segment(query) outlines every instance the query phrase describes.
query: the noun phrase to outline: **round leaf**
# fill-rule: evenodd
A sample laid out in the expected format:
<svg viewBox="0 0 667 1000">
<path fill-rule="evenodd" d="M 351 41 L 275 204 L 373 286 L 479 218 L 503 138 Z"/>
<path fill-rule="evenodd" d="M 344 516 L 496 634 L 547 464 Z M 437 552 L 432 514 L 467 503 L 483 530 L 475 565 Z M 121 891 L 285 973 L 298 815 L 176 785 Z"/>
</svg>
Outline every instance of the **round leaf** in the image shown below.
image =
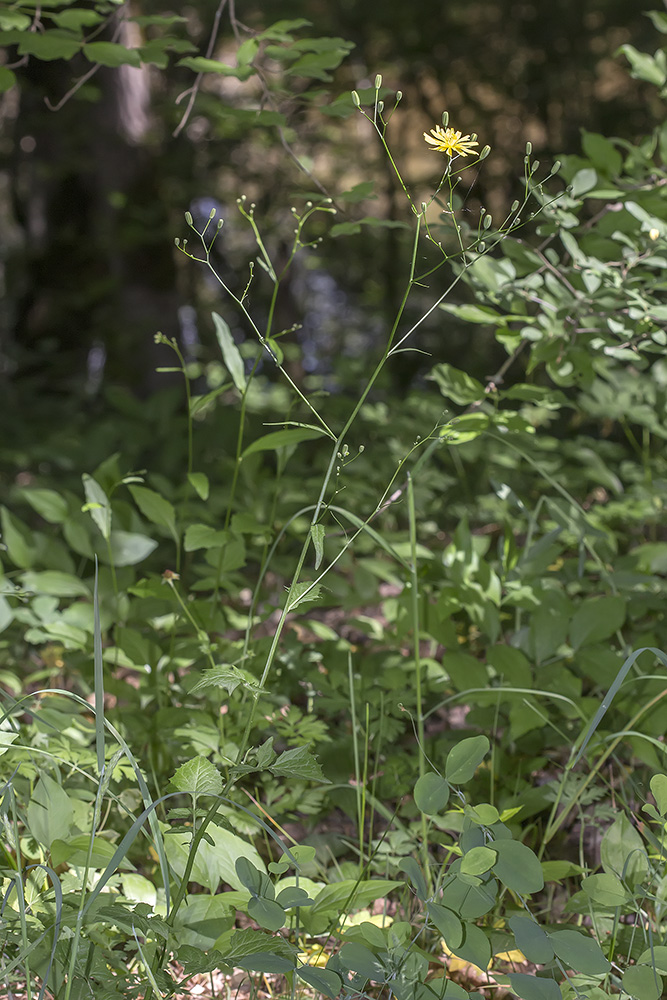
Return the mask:
<svg viewBox="0 0 667 1000">
<path fill-rule="evenodd" d="M 638 1000 L 658 1000 L 663 991 L 663 980 L 653 969 L 645 965 L 636 965 L 627 969 L 622 978 L 622 989 Z"/>
<path fill-rule="evenodd" d="M 461 861 L 460 871 L 465 874 L 472 875 L 478 875 L 483 874 L 490 870 L 494 864 L 497 856 L 495 851 L 485 846 L 472 847 L 473 848 L 464 855 Z"/>
<path fill-rule="evenodd" d="M 489 749 L 490 745 L 487 736 L 478 736 L 465 739 L 452 748 L 447 758 L 445 773 L 446 779 L 453 784 L 462 784 L 470 780 Z"/>
<path fill-rule="evenodd" d="M 256 921 L 259 925 L 267 930 L 274 932 L 280 930 L 284 925 L 286 921 L 286 915 L 284 910 L 277 902 L 261 897 L 252 897 L 248 902 L 247 907 L 249 916 Z"/>
<path fill-rule="evenodd" d="M 415 785 L 414 796 L 415 803 L 420 811 L 428 815 L 440 814 L 447 805 L 450 792 L 449 784 L 439 775 L 433 772 L 427 772 L 420 777 Z"/>
<path fill-rule="evenodd" d="M 495 841 L 491 844 L 497 853 L 497 858 L 493 868 L 494 873 L 503 884 L 513 891 L 523 894 L 529 894 L 540 891 L 544 885 L 544 880 L 540 862 L 532 850 L 520 842 L 508 839 Z"/>
<path fill-rule="evenodd" d="M 611 966 L 609 962 L 605 957 L 598 943 L 591 937 L 574 930 L 565 929 L 550 933 L 549 938 L 558 957 L 575 971 L 588 975 L 604 974 L 610 970 Z"/>
<path fill-rule="evenodd" d="M 531 918 L 515 914 L 509 921 L 510 926 L 515 936 L 517 947 L 529 961 L 538 964 L 547 964 L 554 956 L 554 949 L 545 931 Z"/>
</svg>

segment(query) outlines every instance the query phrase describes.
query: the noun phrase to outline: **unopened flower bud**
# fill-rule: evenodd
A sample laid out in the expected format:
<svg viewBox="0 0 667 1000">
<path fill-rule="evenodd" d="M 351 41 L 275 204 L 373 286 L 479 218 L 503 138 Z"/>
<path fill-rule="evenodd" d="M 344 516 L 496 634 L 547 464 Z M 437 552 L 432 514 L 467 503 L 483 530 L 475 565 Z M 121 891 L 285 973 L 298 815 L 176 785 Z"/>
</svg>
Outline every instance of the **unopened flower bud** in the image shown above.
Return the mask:
<svg viewBox="0 0 667 1000">
<path fill-rule="evenodd" d="M 491 148 L 489 145 L 485 145 L 482 150 L 480 154 L 480 160 L 483 160 L 488 157 L 489 154 L 491 150 Z"/>
<path fill-rule="evenodd" d="M 382 84 L 382 76 L 381 74 L 377 74 L 375 78 L 375 90 L 379 90 L 381 88 Z"/>
<path fill-rule="evenodd" d="M 526 155 L 530 156 L 532 152 L 532 144 L 529 140 L 528 142 L 527 140 L 525 148 Z"/>
<path fill-rule="evenodd" d="M 402 93 L 401 91 L 397 91 L 396 96 L 396 103 L 399 103 L 402 99 L 403 94 Z"/>
<path fill-rule="evenodd" d="M 478 245 L 477 249 L 479 253 L 484 253 L 486 249 L 486 245 L 482 240 Z"/>
<path fill-rule="evenodd" d="M 652 228 L 649 232 L 649 237 L 652 241 L 656 241 L 659 238 L 660 234 L 659 230 L 656 228 Z"/>
<path fill-rule="evenodd" d="M 378 104 L 378 112 L 381 113 L 384 109 L 384 101 L 379 101 Z"/>
<path fill-rule="evenodd" d="M 446 111 L 442 113 L 442 125 L 445 129 L 446 128 L 448 127 L 449 119 L 449 113 L 450 112 Z"/>
<path fill-rule="evenodd" d="M 193 226 L 193 219 L 192 215 L 189 211 L 185 211 L 185 220 L 188 225 L 189 226 Z"/>
<path fill-rule="evenodd" d="M 353 90 L 351 93 L 352 100 L 354 105 L 359 108 L 361 103 L 359 95 L 357 91 Z"/>
<path fill-rule="evenodd" d="M 175 242 L 175 246 L 178 247 L 180 246 L 180 240 L 177 236 L 174 241 Z"/>
<path fill-rule="evenodd" d="M 209 214 L 209 220 L 211 220 L 215 217 L 216 213 L 216 209 L 214 208 L 212 208 Z"/>
<path fill-rule="evenodd" d="M 484 230 L 488 230 L 492 224 L 492 214 L 487 214 L 484 219 L 482 225 Z"/>
<path fill-rule="evenodd" d="M 512 213 L 516 212 L 519 207 L 519 202 L 518 200 L 514 200 L 511 206 L 510 211 Z"/>
</svg>

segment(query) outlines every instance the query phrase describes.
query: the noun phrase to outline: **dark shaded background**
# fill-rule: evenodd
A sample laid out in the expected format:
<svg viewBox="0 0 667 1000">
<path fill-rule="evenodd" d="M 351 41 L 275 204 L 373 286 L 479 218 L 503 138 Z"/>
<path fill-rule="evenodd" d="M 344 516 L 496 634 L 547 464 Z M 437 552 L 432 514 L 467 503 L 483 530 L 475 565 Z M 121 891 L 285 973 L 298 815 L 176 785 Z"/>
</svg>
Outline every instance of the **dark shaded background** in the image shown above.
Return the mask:
<svg viewBox="0 0 667 1000">
<path fill-rule="evenodd" d="M 314 189 L 270 127 L 250 128 L 228 111 L 263 101 L 256 87 L 205 79 L 191 118 L 177 139 L 172 135 L 184 108 L 174 102 L 193 77 L 184 68 L 102 70 L 57 112 L 48 109 L 44 97 L 57 104 L 87 64 L 31 61 L 20 70 L 21 87 L 6 94 L 1 103 L 0 246 L 4 276 L 0 369 L 3 399 L 15 408 L 34 391 L 96 398 L 106 384 L 121 384 L 144 396 L 165 379 L 153 374 L 156 364 L 173 362 L 153 344 L 156 330 L 179 337 L 187 357 L 205 359 L 213 344 L 209 310 L 226 308 L 215 284 L 174 249 L 173 237 L 185 235 L 183 212 L 189 208 L 198 220 L 217 208 L 228 223 L 215 260 L 226 280 L 238 291 L 244 286 L 253 246 L 238 219 L 233 202 L 241 192 L 255 199 L 268 246 L 280 261 L 291 229 L 289 207 L 297 195 Z M 238 10 L 240 38 L 281 18 L 308 17 L 315 35 L 337 35 L 356 46 L 331 83 L 303 83 L 284 93 L 279 80 L 268 78 L 275 103 L 289 118 L 283 138 L 333 196 L 363 179 L 376 178 L 377 200 L 349 208 L 350 215 L 379 214 L 398 221 L 406 217 L 406 201 L 373 139 L 352 119 L 335 119 L 313 110 L 354 87 L 371 85 L 377 71 L 405 96 L 388 134 L 407 181 L 419 190 L 434 180 L 421 135 L 448 108 L 452 124 L 492 145 L 493 151 L 481 170 L 472 173 L 463 204 L 473 213 L 482 204 L 501 213 L 519 192 L 526 139 L 547 167 L 560 153 L 578 153 L 581 129 L 632 139 L 650 130 L 660 112 L 651 89 L 632 80 L 616 48 L 625 41 L 652 52 L 660 38 L 638 5 L 622 0 L 522 2 L 511 0 L 419 0 L 370 6 L 349 0 L 334 4 L 316 0 L 272 0 Z M 405 248 L 399 230 L 382 230 L 328 242 L 297 264 L 279 302 L 280 324 L 304 323 L 301 340 L 306 372 L 328 373 L 342 346 L 352 368 L 363 369 L 402 290 Z M 466 368 L 467 341 L 463 335 L 440 336 L 436 325 L 424 325 L 420 343 L 437 361 L 452 360 Z M 204 53 L 215 13 L 212 3 L 196 0 L 180 11 L 189 21 L 179 29 Z M 226 9 L 216 51 L 228 58 L 236 45 Z M 261 320 L 268 284 L 257 280 L 251 304 Z M 399 389 L 420 369 L 418 360 L 393 372 Z M 248 334 L 233 313 L 227 316 L 239 340 Z M 160 5 L 141 0 L 140 13 L 165 11 Z"/>
</svg>

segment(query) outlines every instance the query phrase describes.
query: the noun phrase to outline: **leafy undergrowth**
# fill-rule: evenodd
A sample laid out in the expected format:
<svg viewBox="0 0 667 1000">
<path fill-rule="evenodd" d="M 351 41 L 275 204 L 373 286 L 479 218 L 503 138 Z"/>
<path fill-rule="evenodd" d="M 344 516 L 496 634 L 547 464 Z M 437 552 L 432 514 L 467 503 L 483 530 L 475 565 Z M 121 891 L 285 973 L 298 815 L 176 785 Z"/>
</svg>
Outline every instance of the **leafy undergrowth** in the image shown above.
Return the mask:
<svg viewBox="0 0 667 1000">
<path fill-rule="evenodd" d="M 332 205 L 307 201 L 293 212 L 296 228 L 287 267 L 278 275 L 251 205 L 239 201 L 273 291 L 267 326 L 260 330 L 243 293 L 220 287 L 257 340 L 238 345 L 219 311 L 210 318 L 219 356 L 188 364 L 170 341 L 186 392 L 170 389 L 140 403 L 115 388 L 88 413 L 55 404 L 36 401 L 29 435 L 21 425 L 3 447 L 0 779 L 2 783 L 2 966 L 6 990 L 60 1000 L 175 996 L 194 981 L 191 995 L 392 996 L 404 1000 L 513 993 L 525 1000 L 599 999 L 621 991 L 642 1000 L 659 1000 L 667 972 L 665 706 L 665 425 L 664 172 L 654 155 L 666 142 L 664 127 L 634 145 L 586 134 L 581 153 L 542 180 L 527 148 L 524 193 L 500 226 L 483 212 L 476 227 L 460 212 L 458 156 L 445 154 L 443 176 L 429 203 L 416 204 L 390 159 L 411 210 L 413 250 L 403 303 L 363 390 L 308 375 L 297 385 L 287 342 L 271 325 L 278 292 L 293 258 L 311 249 Z M 402 403 L 387 391 L 386 366 L 410 344 L 405 304 L 427 279 L 446 288 L 428 312 L 492 330 L 507 359 L 485 382 L 444 363 Z M 201 231 L 186 217 L 200 250 L 180 249 L 215 276 L 213 217 Z M 370 110 L 355 102 L 389 155 L 379 79 Z M 467 305 L 445 301 L 453 285 L 470 295 Z M 279 382 L 260 368 L 268 356 Z M 438 223 L 427 213 L 445 204 Z"/>
</svg>

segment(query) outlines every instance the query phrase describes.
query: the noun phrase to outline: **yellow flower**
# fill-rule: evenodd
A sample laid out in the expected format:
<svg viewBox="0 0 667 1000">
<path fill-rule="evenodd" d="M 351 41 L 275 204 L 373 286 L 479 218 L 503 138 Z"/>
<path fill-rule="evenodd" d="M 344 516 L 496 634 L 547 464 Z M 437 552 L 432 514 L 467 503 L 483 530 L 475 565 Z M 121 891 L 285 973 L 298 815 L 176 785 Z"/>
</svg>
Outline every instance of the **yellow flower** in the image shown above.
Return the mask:
<svg viewBox="0 0 667 1000">
<path fill-rule="evenodd" d="M 472 139 L 470 135 L 463 136 L 461 132 L 450 128 L 444 129 L 440 126 L 435 126 L 430 133 L 423 133 L 426 142 L 432 145 L 435 151 L 446 153 L 451 157 L 455 154 L 465 156 L 477 152 L 473 147 L 478 146 L 478 142 Z"/>
<path fill-rule="evenodd" d="M 656 241 L 659 237 L 660 235 L 660 231 L 656 228 L 652 228 L 649 232 L 649 237 L 652 241 Z"/>
</svg>

